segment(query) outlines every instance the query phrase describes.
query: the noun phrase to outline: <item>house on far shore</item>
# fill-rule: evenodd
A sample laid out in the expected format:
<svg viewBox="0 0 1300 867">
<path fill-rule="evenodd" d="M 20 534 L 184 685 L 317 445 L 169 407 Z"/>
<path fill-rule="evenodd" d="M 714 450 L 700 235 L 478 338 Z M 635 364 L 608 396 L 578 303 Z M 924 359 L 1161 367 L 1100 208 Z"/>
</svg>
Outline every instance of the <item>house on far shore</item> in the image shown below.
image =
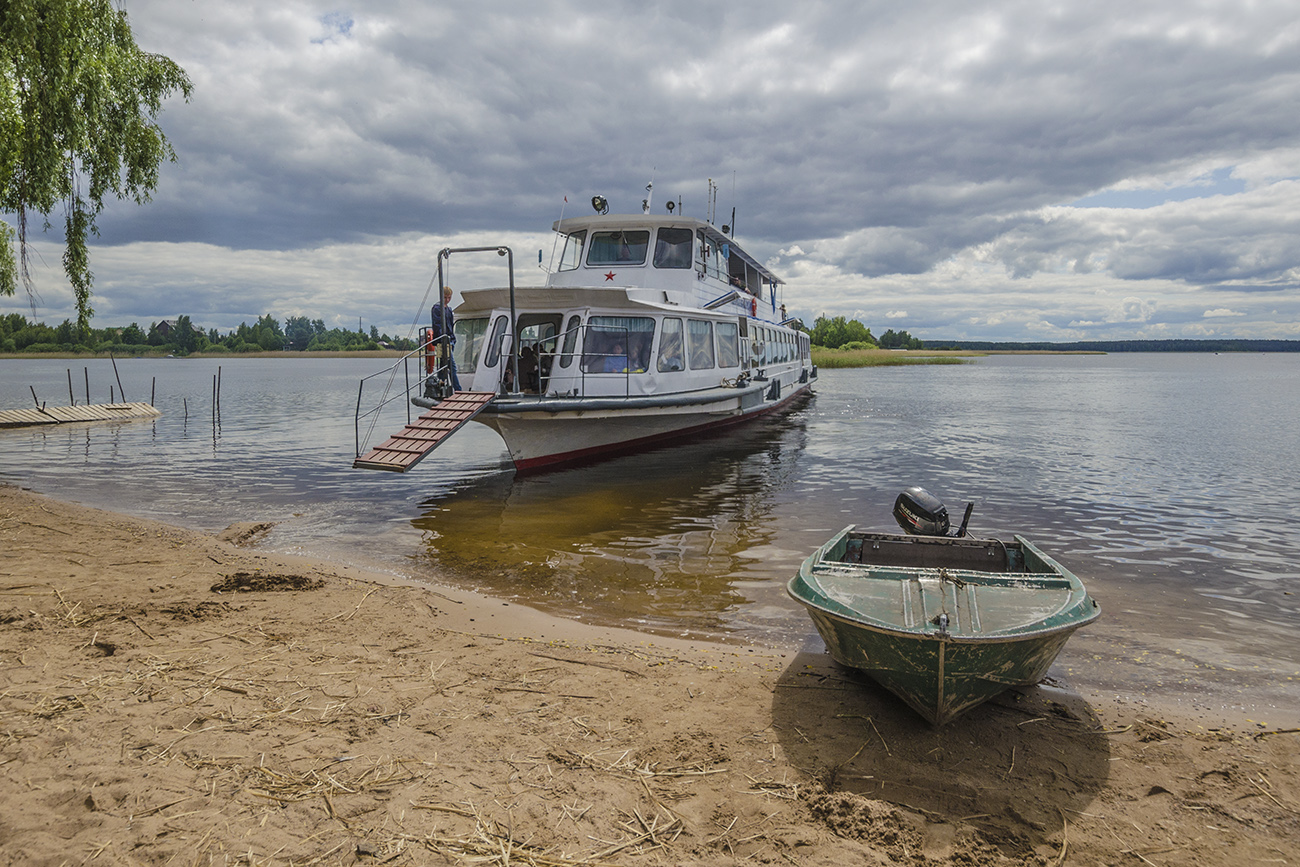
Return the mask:
<svg viewBox="0 0 1300 867">
<path fill-rule="evenodd" d="M 157 332 L 168 339 L 176 332 L 177 326 L 177 320 L 163 320 L 157 323 L 156 328 Z M 205 336 L 206 332 L 200 327 L 191 323 L 189 328 L 198 336 Z"/>
</svg>

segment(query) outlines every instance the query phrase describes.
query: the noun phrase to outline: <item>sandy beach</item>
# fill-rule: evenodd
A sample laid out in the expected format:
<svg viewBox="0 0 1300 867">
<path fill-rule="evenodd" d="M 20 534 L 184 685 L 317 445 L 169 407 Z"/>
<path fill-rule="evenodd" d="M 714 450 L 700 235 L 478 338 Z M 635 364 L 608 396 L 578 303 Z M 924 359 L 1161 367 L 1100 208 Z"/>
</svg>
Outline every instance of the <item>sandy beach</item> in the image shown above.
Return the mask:
<svg viewBox="0 0 1300 867">
<path fill-rule="evenodd" d="M 932 729 L 886 693 L 817 654 L 681 642 L 560 621 L 512 604 L 338 566 L 258 552 L 259 517 L 211 535 L 68 504 L 0 485 L 0 864 L 574 864 L 1240 865 L 1300 864 L 1300 721 L 1276 721 L 1270 727 L 1179 718 L 1150 695 L 1141 705 L 1048 683 L 1007 693 L 944 729 Z"/>
</svg>

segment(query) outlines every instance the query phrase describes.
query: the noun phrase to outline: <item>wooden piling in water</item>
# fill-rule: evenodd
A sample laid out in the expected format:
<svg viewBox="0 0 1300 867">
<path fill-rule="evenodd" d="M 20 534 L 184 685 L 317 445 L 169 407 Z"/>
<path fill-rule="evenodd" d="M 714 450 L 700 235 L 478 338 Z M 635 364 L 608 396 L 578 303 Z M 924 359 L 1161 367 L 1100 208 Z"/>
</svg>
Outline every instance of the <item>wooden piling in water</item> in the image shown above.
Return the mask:
<svg viewBox="0 0 1300 867">
<path fill-rule="evenodd" d="M 123 402 L 126 402 L 125 393 L 121 383 L 120 376 L 117 369 L 115 359 L 111 351 L 110 352 L 110 357 L 118 387 L 118 390 L 122 397 Z"/>
</svg>

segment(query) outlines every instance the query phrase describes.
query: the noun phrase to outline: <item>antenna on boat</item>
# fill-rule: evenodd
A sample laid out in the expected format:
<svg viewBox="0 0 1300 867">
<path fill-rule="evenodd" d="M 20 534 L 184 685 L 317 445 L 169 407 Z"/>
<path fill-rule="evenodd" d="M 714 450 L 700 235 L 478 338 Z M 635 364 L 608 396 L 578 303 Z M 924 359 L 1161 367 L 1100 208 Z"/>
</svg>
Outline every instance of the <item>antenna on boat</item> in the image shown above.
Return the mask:
<svg viewBox="0 0 1300 867">
<path fill-rule="evenodd" d="M 706 220 L 711 225 L 715 223 L 716 211 L 717 185 L 711 177 L 708 180 L 708 197 L 706 213 Z"/>
<path fill-rule="evenodd" d="M 735 218 L 736 210 L 734 204 L 736 195 L 735 191 L 736 185 L 736 177 L 737 173 L 734 169 L 733 172 L 732 197 L 733 203 L 730 227 L 730 235 L 733 239 L 735 235 Z"/>
<path fill-rule="evenodd" d="M 646 197 L 642 203 L 643 214 L 649 214 L 650 212 L 651 201 L 653 185 L 653 178 L 654 170 L 652 167 L 652 174 L 651 181 L 646 186 Z"/>
<path fill-rule="evenodd" d="M 559 232 L 554 232 L 551 261 L 548 266 L 544 269 L 548 274 L 552 272 L 556 248 L 558 242 Z M 564 194 L 560 217 L 560 221 L 563 221 L 565 209 L 567 208 L 567 195 Z M 539 267 L 542 267 L 541 260 L 541 250 L 539 250 Z"/>
</svg>

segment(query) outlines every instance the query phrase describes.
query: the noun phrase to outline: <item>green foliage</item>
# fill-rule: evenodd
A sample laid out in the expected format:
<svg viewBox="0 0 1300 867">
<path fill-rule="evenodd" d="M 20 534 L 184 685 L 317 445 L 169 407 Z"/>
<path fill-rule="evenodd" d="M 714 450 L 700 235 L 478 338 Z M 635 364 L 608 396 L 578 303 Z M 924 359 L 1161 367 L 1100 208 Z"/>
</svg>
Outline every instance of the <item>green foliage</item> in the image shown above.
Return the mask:
<svg viewBox="0 0 1300 867">
<path fill-rule="evenodd" d="M 182 315 L 177 318 L 172 334 L 169 335 L 171 345 L 175 347 L 175 351 L 179 354 L 188 354 L 197 350 L 201 339 L 206 342 L 206 338 L 201 338 L 195 331 L 189 316 Z"/>
<path fill-rule="evenodd" d="M 261 317 L 251 326 L 244 323 L 223 337 L 215 328 L 203 333 L 194 327 L 189 316 L 181 315 L 176 320 L 151 323 L 146 332 L 139 324 L 82 331 L 68 319 L 54 329 L 41 323 L 29 322 L 22 314 L 0 314 L 0 352 L 111 352 L 116 355 L 167 354 L 187 355 L 191 353 L 220 354 L 291 350 L 338 351 L 371 351 L 389 347 L 409 353 L 417 348 L 416 341 L 404 338 L 394 339 L 372 327 L 369 332 L 326 329 L 322 320 L 309 320 L 304 317 L 289 317 L 283 330 L 277 320 L 269 314 Z"/>
<path fill-rule="evenodd" d="M 895 332 L 891 329 L 879 338 L 879 347 L 883 349 L 898 349 L 917 350 L 925 348 L 923 342 L 919 339 L 913 337 L 906 331 Z"/>
<path fill-rule="evenodd" d="M 285 349 L 286 345 L 285 336 L 277 320 L 268 314 L 259 318 L 252 331 L 253 340 L 262 351 L 279 351 Z"/>
<path fill-rule="evenodd" d="M 16 214 L 17 229 L 0 221 L 0 294 L 13 296 L 20 276 L 30 296 L 33 291 L 27 262 L 28 216 L 34 212 L 46 218 L 61 204 L 65 219 L 64 271 L 75 292 L 78 314 L 77 328 L 86 339 L 93 310 L 89 303 L 93 280 L 86 241 L 108 194 L 145 203 L 157 184 L 159 163 L 176 156 L 156 123 L 163 99 L 178 89 L 188 99 L 193 85 L 182 69 L 165 56 L 143 52 L 134 42 L 126 12 L 108 0 L 0 0 L 0 211 Z"/>
<path fill-rule="evenodd" d="M 314 337 L 325 331 L 323 323 L 319 319 L 314 322 L 304 316 L 292 317 L 285 318 L 284 334 L 288 342 L 287 348 L 298 351 L 307 349 Z"/>
<path fill-rule="evenodd" d="M 869 329 L 858 320 L 848 320 L 843 316 L 828 318 L 823 316 L 816 320 L 810 334 L 812 344 L 832 349 L 840 348 L 849 343 L 864 343 L 875 347 L 875 342 Z"/>
</svg>

